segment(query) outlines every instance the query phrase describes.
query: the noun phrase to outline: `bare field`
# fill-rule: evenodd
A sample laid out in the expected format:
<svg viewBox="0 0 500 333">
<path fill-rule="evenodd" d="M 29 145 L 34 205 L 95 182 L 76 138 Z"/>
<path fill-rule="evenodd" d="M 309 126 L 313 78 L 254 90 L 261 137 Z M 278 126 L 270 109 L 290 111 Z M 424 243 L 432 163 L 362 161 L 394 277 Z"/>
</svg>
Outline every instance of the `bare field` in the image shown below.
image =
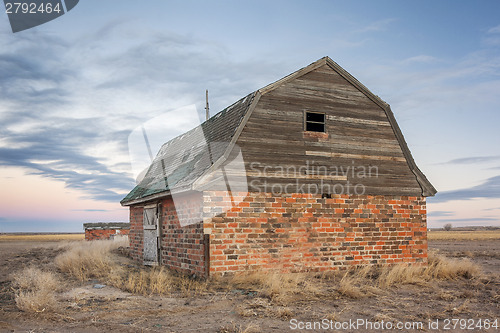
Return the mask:
<svg viewBox="0 0 500 333">
<path fill-rule="evenodd" d="M 325 320 L 334 323 L 362 320 L 373 323 L 423 323 L 423 330 L 415 326 L 403 332 L 446 331 L 443 326 L 447 318 L 500 320 L 500 242 L 496 240 L 459 240 L 449 238 L 428 241 L 432 254 L 429 267 L 363 268 L 331 274 L 255 274 L 241 277 L 200 281 L 178 276 L 160 268 L 144 268 L 129 260 L 122 250 L 112 250 L 115 245 L 97 244 L 89 251 L 85 242 L 9 241 L 0 240 L 2 255 L 0 259 L 0 332 L 235 332 L 292 332 L 291 323 L 313 323 Z M 344 332 L 370 332 L 365 326 L 340 330 Z M 428 321 L 440 323 L 440 330 L 428 330 Z M 306 332 L 335 330 L 313 329 Z"/>
<path fill-rule="evenodd" d="M 431 240 L 500 240 L 500 229 L 498 230 L 484 230 L 472 231 L 452 230 L 448 231 L 442 230 L 432 230 L 428 232 L 428 239 Z"/>
<path fill-rule="evenodd" d="M 64 241 L 85 240 L 85 233 L 78 233 L 76 234 L 0 234 L 0 242 L 16 241 L 37 242 L 53 242 Z"/>
</svg>

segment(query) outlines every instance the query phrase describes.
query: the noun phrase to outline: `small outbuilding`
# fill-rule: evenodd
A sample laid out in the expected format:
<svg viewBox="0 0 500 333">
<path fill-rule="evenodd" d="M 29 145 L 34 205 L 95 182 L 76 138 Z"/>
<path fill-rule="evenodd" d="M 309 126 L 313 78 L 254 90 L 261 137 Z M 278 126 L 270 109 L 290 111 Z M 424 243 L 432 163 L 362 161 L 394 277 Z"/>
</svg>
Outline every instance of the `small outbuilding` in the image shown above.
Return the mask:
<svg viewBox="0 0 500 333">
<path fill-rule="evenodd" d="M 98 223 L 84 223 L 85 236 L 85 240 L 89 241 L 94 240 L 121 239 L 127 238 L 130 230 L 130 223 L 114 222 L 100 222 Z"/>
<path fill-rule="evenodd" d="M 132 257 L 148 265 L 163 265 L 178 271 L 203 277 L 211 275 L 258 270 L 277 270 L 285 272 L 326 271 L 355 265 L 408 263 L 424 265 L 427 261 L 427 238 L 426 197 L 435 195 L 436 190 L 416 165 L 390 107 L 331 59 L 326 57 L 246 96 L 190 131 L 165 143 L 140 183 L 121 201 L 121 205 L 130 207 L 130 244 Z"/>
</svg>

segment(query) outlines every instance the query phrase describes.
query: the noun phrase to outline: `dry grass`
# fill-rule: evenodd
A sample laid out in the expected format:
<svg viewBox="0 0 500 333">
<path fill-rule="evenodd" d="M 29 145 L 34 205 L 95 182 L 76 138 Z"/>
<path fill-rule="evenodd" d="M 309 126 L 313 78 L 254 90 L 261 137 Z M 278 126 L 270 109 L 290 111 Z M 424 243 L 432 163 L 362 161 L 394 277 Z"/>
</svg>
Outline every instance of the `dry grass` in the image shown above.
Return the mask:
<svg viewBox="0 0 500 333">
<path fill-rule="evenodd" d="M 55 295 L 57 291 L 61 288 L 61 283 L 55 274 L 51 272 L 46 272 L 34 267 L 30 267 L 13 275 L 13 286 L 15 289 L 15 301 L 18 308 L 23 311 L 30 312 L 36 312 L 53 311 L 57 309 L 58 305 Z"/>
<path fill-rule="evenodd" d="M 26 241 L 41 242 L 64 241 L 73 241 L 84 240 L 85 236 L 82 232 L 78 234 L 4 234 L 0 235 L 0 242 L 7 241 Z"/>
<path fill-rule="evenodd" d="M 341 295 L 351 298 L 356 299 L 364 297 L 366 295 L 362 291 L 359 285 L 364 282 L 362 278 L 358 277 L 355 273 L 350 275 L 350 272 L 346 272 L 342 277 L 339 283 L 337 290 Z"/>
<path fill-rule="evenodd" d="M 373 284 L 373 280 L 380 276 L 380 273 L 376 267 L 369 265 L 351 270 L 347 270 L 342 276 L 338 284 L 337 291 L 340 295 L 355 299 L 376 295 L 380 293 L 379 287 Z"/>
<path fill-rule="evenodd" d="M 128 245 L 127 241 L 111 241 L 72 242 L 66 245 L 67 250 L 55 258 L 55 264 L 60 270 L 71 275 L 81 281 L 87 280 L 90 278 L 108 277 L 113 270 L 114 262 L 110 251 L 119 247 Z"/>
<path fill-rule="evenodd" d="M 429 280 L 433 278 L 442 279 L 455 279 L 460 277 L 468 279 L 479 277 L 481 274 L 481 270 L 479 266 L 467 258 L 461 259 L 451 259 L 433 252 L 429 252 L 428 265 L 424 270 L 423 275 Z"/>
<path fill-rule="evenodd" d="M 143 295 L 160 294 L 168 294 L 174 291 L 179 291 L 185 295 L 197 294 L 201 294 L 207 291 L 207 282 L 195 280 L 182 275 L 174 274 L 164 267 L 144 267 L 136 268 L 125 267 L 120 264 L 119 259 L 112 251 L 122 246 L 128 246 L 127 240 L 120 241 L 106 240 L 99 240 L 88 242 L 74 242 L 63 245 L 66 251 L 55 258 L 56 267 L 70 276 L 80 281 L 86 281 L 93 278 L 102 280 L 105 283 L 113 286 L 125 291 Z"/>
<path fill-rule="evenodd" d="M 374 286 L 381 289 L 386 289 L 392 286 L 404 284 L 409 284 L 424 285 L 433 280 L 452 280 L 460 278 L 470 279 L 480 277 L 481 273 L 479 266 L 468 259 L 451 259 L 430 251 L 428 258 L 428 266 L 423 266 L 407 265 L 405 264 L 379 267 L 375 267 L 367 273 L 365 267 L 361 271 L 360 277 L 356 277 L 358 282 L 364 280 L 368 277 L 374 282 Z"/>
<path fill-rule="evenodd" d="M 237 288 L 257 291 L 261 295 L 275 301 L 285 302 L 297 296 L 307 294 L 309 298 L 314 296 L 321 291 L 320 290 L 313 280 L 311 275 L 300 273 L 284 273 L 272 272 L 270 273 L 256 272 L 245 274 L 241 274 L 230 277 L 226 285 L 232 289 Z"/>
<path fill-rule="evenodd" d="M 399 265 L 385 266 L 366 266 L 355 268 L 342 272 L 337 272 L 333 274 L 324 274 L 319 276 L 323 281 L 332 280 L 334 285 L 336 286 L 335 290 L 338 296 L 358 299 L 383 293 L 392 287 L 409 284 L 418 285 L 427 285 L 429 282 L 437 280 L 453 280 L 461 278 L 468 279 L 477 278 L 481 276 L 481 271 L 479 267 L 468 259 L 451 259 L 432 252 L 429 255 L 429 262 L 427 266 L 420 266 L 403 264 Z M 317 288 L 321 288 L 321 284 L 316 283 Z M 333 283 L 327 282 L 328 285 Z"/>
<path fill-rule="evenodd" d="M 377 287 L 384 289 L 386 289 L 392 286 L 400 284 L 425 284 L 426 280 L 422 273 L 424 268 L 418 266 L 396 265 L 395 266 L 383 267 L 380 271 L 379 275 L 377 279 Z"/>
<path fill-rule="evenodd" d="M 453 230 L 449 231 L 439 230 L 433 230 L 428 232 L 428 239 L 431 240 L 491 240 L 500 239 L 500 230 L 492 230 L 470 231 L 461 231 Z"/>
<path fill-rule="evenodd" d="M 144 270 L 137 272 L 125 272 L 123 271 L 119 273 L 114 272 L 110 276 L 110 284 L 123 290 L 138 294 L 146 295 L 155 294 L 168 294 L 174 287 L 174 278 L 165 268 L 161 267 L 159 268 L 155 267 L 150 269 Z"/>
<path fill-rule="evenodd" d="M 239 324 L 233 323 L 221 327 L 218 331 L 218 333 L 253 333 L 262 332 L 262 331 L 259 326 L 258 326 L 254 324 L 250 324 L 245 327 Z"/>
<path fill-rule="evenodd" d="M 451 259 L 432 252 L 429 255 L 429 264 L 425 266 L 409 265 L 405 264 L 388 266 L 373 266 L 369 265 L 352 269 L 346 271 L 312 275 L 308 274 L 298 274 L 262 273 L 256 272 L 237 275 L 217 281 L 218 286 L 225 285 L 225 289 L 241 289 L 256 292 L 259 296 L 269 298 L 274 304 L 281 304 L 298 299 L 309 299 L 323 296 L 333 292 L 336 297 L 346 297 L 356 299 L 380 294 L 392 287 L 408 284 L 419 285 L 425 285 L 434 280 L 452 280 L 461 278 L 470 279 L 480 277 L 481 273 L 479 266 L 467 259 Z M 255 306 L 250 304 L 249 308 L 245 308 L 240 311 L 246 316 L 255 312 Z"/>
<path fill-rule="evenodd" d="M 122 290 L 138 294 L 147 295 L 157 294 L 166 295 L 176 292 L 180 292 L 183 296 L 200 295 L 208 292 L 208 282 L 192 279 L 183 275 L 173 273 L 164 267 L 144 267 L 138 270 L 132 271 L 123 269 L 119 270 L 113 270 L 106 278 L 107 283 Z"/>
<path fill-rule="evenodd" d="M 120 265 L 117 255 L 113 254 L 112 250 L 123 244 L 115 241 L 75 242 L 67 246 L 67 251 L 55 258 L 55 265 L 63 272 L 81 281 L 96 277 L 105 283 L 133 293 L 145 295 L 180 293 L 186 296 L 194 294 L 198 295 L 217 290 L 250 292 L 270 300 L 273 304 L 283 305 L 298 299 L 313 299 L 332 292 L 338 297 L 343 296 L 356 299 L 378 294 L 391 287 L 404 284 L 426 285 L 430 280 L 441 279 L 474 278 L 480 275 L 479 267 L 467 259 L 450 259 L 431 252 L 428 266 L 418 266 L 398 265 L 377 267 L 367 266 L 342 272 L 327 274 L 321 276 L 303 273 L 255 272 L 211 279 L 207 281 L 201 281 L 173 273 L 164 267 L 128 267 Z M 287 316 L 284 312 L 280 317 Z"/>
</svg>

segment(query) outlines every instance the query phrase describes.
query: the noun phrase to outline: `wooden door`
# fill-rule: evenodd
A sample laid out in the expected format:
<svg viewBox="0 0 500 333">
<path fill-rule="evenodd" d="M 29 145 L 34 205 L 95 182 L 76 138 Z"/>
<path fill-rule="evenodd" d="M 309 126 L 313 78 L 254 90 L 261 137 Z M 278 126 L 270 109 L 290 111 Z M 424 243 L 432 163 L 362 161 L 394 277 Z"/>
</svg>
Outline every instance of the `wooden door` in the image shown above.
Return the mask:
<svg viewBox="0 0 500 333">
<path fill-rule="evenodd" d="M 143 255 L 144 261 L 144 265 L 158 265 L 159 261 L 159 245 L 158 247 L 160 226 L 159 219 L 159 208 L 158 204 L 153 206 L 146 206 L 144 209 L 143 223 L 144 243 Z"/>
</svg>

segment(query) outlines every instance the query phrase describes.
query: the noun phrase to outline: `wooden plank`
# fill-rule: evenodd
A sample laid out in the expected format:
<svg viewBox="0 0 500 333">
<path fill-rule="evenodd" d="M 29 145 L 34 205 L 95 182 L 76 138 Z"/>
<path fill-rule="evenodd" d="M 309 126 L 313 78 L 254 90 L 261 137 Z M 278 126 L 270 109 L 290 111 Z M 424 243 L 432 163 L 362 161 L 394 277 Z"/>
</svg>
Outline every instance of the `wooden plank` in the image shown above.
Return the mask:
<svg viewBox="0 0 500 333">
<path fill-rule="evenodd" d="M 327 99 L 318 100 L 317 98 L 313 97 L 310 99 L 298 96 L 278 98 L 274 96 L 264 96 L 259 104 L 259 109 L 268 110 L 273 110 L 273 108 L 279 108 L 286 109 L 280 111 L 287 112 L 303 112 L 305 109 L 313 111 L 324 111 L 333 115 L 365 119 L 370 120 L 387 121 L 385 114 L 378 106 L 370 105 L 366 105 L 362 108 L 355 104 L 353 105 Z"/>
<path fill-rule="evenodd" d="M 361 183 L 372 194 L 410 194 L 417 195 L 421 190 L 410 168 L 383 107 L 383 102 L 377 102 L 350 82 L 327 66 L 319 67 L 310 73 L 284 81 L 262 96 L 242 132 L 236 144 L 241 147 L 247 170 L 248 181 L 267 182 L 268 186 L 278 185 L 285 186 L 297 181 L 316 186 L 321 183 L 334 184 Z M 326 131 L 328 136 L 304 137 L 303 122 L 304 111 L 324 112 L 326 116 Z M 376 177 L 363 177 L 363 173 L 337 173 L 354 166 L 370 168 L 376 168 Z M 270 169 L 279 167 L 306 170 L 284 175 Z M 322 173 L 314 171 L 314 167 L 324 167 L 326 171 Z M 267 177 L 258 177 L 263 171 L 267 171 Z M 316 165 L 303 168 L 311 161 Z M 262 164 L 252 166 L 252 161 Z M 332 169 L 337 172 L 329 173 Z"/>
<path fill-rule="evenodd" d="M 347 181 L 347 176 L 341 175 L 332 175 L 310 174 L 303 174 L 298 172 L 290 173 L 285 173 L 283 177 L 280 172 L 278 171 L 274 173 L 270 172 L 266 172 L 266 178 L 277 179 L 284 179 L 289 181 L 292 179 L 300 179 L 323 180 L 336 180 L 338 181 L 343 180 Z M 247 171 L 246 174 L 249 177 L 259 177 L 260 173 L 256 171 Z M 231 175 L 239 175 L 234 173 Z"/>
<path fill-rule="evenodd" d="M 327 119 L 331 121 L 347 123 L 352 124 L 361 124 L 365 125 L 382 126 L 386 126 L 390 127 L 391 125 L 387 120 L 383 121 L 377 121 L 373 120 L 356 118 L 350 117 L 345 117 L 333 115 L 327 115 Z"/>
<path fill-rule="evenodd" d="M 348 154 L 348 153 L 326 152 L 318 151 L 306 151 L 306 155 L 311 156 L 335 157 L 358 159 L 382 160 L 400 161 L 402 162 L 407 160 L 403 157 L 382 156 L 378 155 L 377 156 L 371 155 Z"/>
</svg>

